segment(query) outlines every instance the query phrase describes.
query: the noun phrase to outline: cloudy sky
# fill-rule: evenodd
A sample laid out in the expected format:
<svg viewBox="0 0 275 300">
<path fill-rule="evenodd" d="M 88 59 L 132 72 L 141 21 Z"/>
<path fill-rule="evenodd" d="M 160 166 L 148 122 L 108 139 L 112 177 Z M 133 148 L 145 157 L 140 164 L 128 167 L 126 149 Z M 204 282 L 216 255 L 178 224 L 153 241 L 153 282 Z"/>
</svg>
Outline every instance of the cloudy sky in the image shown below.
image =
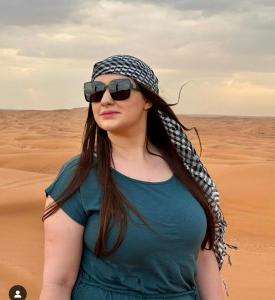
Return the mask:
<svg viewBox="0 0 275 300">
<path fill-rule="evenodd" d="M 182 90 L 179 104 L 173 107 L 175 113 L 237 115 L 275 116 L 275 0 L 269 0 L 211 0 L 206 0 L 133 1 L 37 0 L 0 0 L 0 96 L 0 109 L 51 109 L 85 107 L 89 104 L 84 100 L 82 88 L 84 82 L 90 79 L 93 63 L 114 54 L 129 54 L 139 57 L 152 67 L 159 80 L 160 93 L 168 103 L 177 102 L 180 87 L 186 83 Z"/>
</svg>

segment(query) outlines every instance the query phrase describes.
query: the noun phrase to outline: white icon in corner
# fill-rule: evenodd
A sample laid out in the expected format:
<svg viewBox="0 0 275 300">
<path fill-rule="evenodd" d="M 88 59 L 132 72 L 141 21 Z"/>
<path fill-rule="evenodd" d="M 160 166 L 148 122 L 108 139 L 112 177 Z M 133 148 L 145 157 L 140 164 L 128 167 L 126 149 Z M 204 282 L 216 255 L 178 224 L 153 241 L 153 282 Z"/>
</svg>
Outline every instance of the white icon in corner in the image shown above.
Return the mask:
<svg viewBox="0 0 275 300">
<path fill-rule="evenodd" d="M 21 299 L 22 298 L 20 294 L 20 291 L 18 290 L 16 290 L 16 296 L 15 294 L 14 299 Z"/>
</svg>

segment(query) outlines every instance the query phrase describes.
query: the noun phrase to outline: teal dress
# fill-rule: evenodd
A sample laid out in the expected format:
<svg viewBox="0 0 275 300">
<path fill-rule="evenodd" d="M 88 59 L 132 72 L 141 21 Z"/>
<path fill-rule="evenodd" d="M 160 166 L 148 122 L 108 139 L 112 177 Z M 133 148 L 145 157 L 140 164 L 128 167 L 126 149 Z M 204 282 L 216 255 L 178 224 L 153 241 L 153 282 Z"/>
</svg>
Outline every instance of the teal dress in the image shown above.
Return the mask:
<svg viewBox="0 0 275 300">
<path fill-rule="evenodd" d="M 115 253 L 108 257 L 100 258 L 95 257 L 94 251 L 99 225 L 99 212 L 101 204 L 101 188 L 97 179 L 95 169 L 91 168 L 88 176 L 76 192 L 63 204 L 62 209 L 76 222 L 85 227 L 83 238 L 83 250 L 78 275 L 71 294 L 71 300 L 139 300 L 143 299 L 200 300 L 195 278 L 197 272 L 196 262 L 202 241 L 206 233 L 207 221 L 203 208 L 187 189 L 177 179 L 174 175 L 167 180 L 159 182 L 149 182 L 135 179 L 127 176 L 112 168 L 112 175 L 119 189 L 146 219 L 154 230 L 148 229 L 131 210 L 130 214 L 135 222 L 129 220 L 127 232 L 123 242 Z M 46 195 L 50 195 L 54 200 L 65 187 L 73 173 L 76 163 L 81 155 L 76 155 L 65 163 L 52 183 L 45 189 Z M 117 233 L 117 227 L 112 227 L 106 244 L 109 251 L 116 239 Z"/>
</svg>

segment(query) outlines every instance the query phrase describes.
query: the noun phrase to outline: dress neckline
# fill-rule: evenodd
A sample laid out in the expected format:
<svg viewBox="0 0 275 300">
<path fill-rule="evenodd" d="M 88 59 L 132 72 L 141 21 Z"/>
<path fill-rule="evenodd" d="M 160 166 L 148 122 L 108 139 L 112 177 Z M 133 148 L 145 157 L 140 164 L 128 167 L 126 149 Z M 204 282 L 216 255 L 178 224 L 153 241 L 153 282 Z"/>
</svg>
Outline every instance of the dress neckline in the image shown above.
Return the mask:
<svg viewBox="0 0 275 300">
<path fill-rule="evenodd" d="M 172 176 L 170 178 L 163 181 L 154 182 L 146 181 L 130 177 L 126 175 L 111 167 L 112 171 L 118 175 L 119 175 L 124 178 L 135 182 L 144 184 L 153 185 L 159 185 L 166 184 L 173 180 L 174 176 L 174 174 L 172 174 Z"/>
<path fill-rule="evenodd" d="M 150 185 L 159 185 L 166 184 L 173 180 L 175 175 L 173 174 L 167 179 L 163 181 L 159 181 L 155 182 L 147 181 L 142 180 L 131 177 L 128 176 L 124 174 L 112 167 L 111 166 L 111 170 L 114 174 L 118 175 L 123 178 L 133 181 L 137 183 L 140 183 Z M 96 156 L 94 153 L 94 157 L 96 158 Z"/>
</svg>

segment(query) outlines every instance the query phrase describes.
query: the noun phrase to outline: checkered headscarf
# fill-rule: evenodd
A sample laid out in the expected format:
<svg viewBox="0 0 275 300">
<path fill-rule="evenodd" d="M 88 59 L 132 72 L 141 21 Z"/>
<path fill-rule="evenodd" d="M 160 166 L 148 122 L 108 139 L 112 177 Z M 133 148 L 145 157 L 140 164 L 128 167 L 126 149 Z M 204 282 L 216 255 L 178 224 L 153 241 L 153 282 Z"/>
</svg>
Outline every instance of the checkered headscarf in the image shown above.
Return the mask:
<svg viewBox="0 0 275 300">
<path fill-rule="evenodd" d="M 221 270 L 224 261 L 223 256 L 227 255 L 229 264 L 232 265 L 229 254 L 226 252 L 227 246 L 233 249 L 239 249 L 236 246 L 229 244 L 224 241 L 224 236 L 225 228 L 227 225 L 219 205 L 219 193 L 216 188 L 215 184 L 211 178 L 192 145 L 179 123 L 159 111 L 159 114 L 170 138 L 172 142 L 176 147 L 178 153 L 182 159 L 185 166 L 192 176 L 200 186 L 204 192 L 216 222 L 215 229 L 215 237 L 213 249 L 218 263 L 219 270 Z M 151 68 L 141 60 L 130 55 L 114 55 L 94 64 L 91 80 L 102 74 L 115 73 L 125 75 L 143 84 L 156 94 L 159 94 L 158 79 Z"/>
</svg>

